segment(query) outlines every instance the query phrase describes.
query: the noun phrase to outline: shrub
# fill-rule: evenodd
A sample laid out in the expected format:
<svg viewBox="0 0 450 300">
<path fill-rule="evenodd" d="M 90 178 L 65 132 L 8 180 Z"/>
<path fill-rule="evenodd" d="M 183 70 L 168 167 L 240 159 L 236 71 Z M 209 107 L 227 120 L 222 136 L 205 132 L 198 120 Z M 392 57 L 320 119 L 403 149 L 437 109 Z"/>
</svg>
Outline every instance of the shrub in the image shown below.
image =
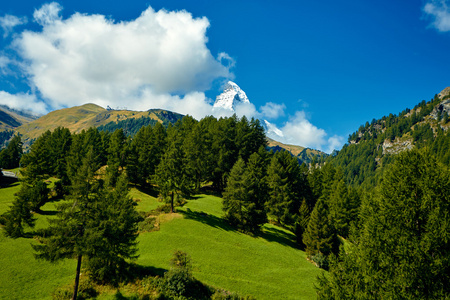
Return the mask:
<svg viewBox="0 0 450 300">
<path fill-rule="evenodd" d="M 320 268 L 325 269 L 323 270 L 328 270 L 329 266 L 329 262 L 327 257 L 321 253 L 320 252 L 310 257 L 313 262 Z"/>
<path fill-rule="evenodd" d="M 77 299 L 80 300 L 95 298 L 98 294 L 98 293 L 95 289 L 93 284 L 90 281 L 81 279 L 80 282 L 78 290 Z M 56 289 L 52 294 L 52 299 L 57 300 L 62 300 L 71 299 L 73 295 L 73 286 L 71 285 L 66 285 L 68 286 L 61 287 Z"/>
</svg>

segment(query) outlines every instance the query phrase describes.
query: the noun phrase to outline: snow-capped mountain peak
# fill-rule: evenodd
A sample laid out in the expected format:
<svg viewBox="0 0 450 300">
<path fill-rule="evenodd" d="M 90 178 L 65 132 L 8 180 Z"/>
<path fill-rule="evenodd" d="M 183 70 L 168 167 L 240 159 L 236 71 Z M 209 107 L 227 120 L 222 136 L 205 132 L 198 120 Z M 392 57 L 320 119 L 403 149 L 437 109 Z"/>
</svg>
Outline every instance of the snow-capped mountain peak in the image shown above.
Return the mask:
<svg viewBox="0 0 450 300">
<path fill-rule="evenodd" d="M 239 103 L 250 103 L 250 102 L 245 93 L 237 84 L 229 80 L 225 86 L 224 90 L 221 94 L 217 96 L 214 104 L 214 108 L 222 108 L 233 111 L 235 110 L 235 106 Z"/>
</svg>

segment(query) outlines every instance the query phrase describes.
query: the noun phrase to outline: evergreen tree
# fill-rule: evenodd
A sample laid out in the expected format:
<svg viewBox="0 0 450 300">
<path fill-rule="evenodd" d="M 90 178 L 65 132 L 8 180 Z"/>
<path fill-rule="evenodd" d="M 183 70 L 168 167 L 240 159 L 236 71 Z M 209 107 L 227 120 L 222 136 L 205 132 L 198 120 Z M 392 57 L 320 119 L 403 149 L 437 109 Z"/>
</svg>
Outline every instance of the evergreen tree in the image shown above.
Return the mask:
<svg viewBox="0 0 450 300">
<path fill-rule="evenodd" d="M 385 173 L 378 193 L 373 197 L 366 197 L 361 209 L 362 226 L 357 235 L 352 237 L 353 242 L 347 253 L 341 252 L 338 259 L 332 261 L 329 276 L 320 276 L 319 299 L 446 299 L 450 293 L 450 197 L 450 173 L 447 168 L 443 167 L 428 153 L 415 150 L 399 154 L 395 161 Z"/>
<path fill-rule="evenodd" d="M 247 192 L 244 182 L 245 164 L 244 160 L 240 158 L 236 163 L 231 170 L 230 175 L 228 179 L 227 186 L 224 193 L 223 202 L 223 209 L 225 213 L 224 218 L 233 226 L 239 228 L 245 228 L 245 203 Z"/>
<path fill-rule="evenodd" d="M 111 136 L 108 151 L 108 166 L 106 170 L 107 172 L 107 176 L 110 181 L 110 185 L 115 185 L 116 182 L 120 174 L 120 169 L 124 167 L 125 165 L 127 149 L 126 138 L 123 129 L 117 129 Z"/>
<path fill-rule="evenodd" d="M 266 162 L 265 158 L 266 154 L 263 147 L 259 152 L 256 152 L 251 155 L 247 164 L 247 166 L 241 157 L 232 168 L 224 194 L 223 203 L 223 209 L 225 213 L 225 219 L 233 226 L 243 231 L 255 233 L 259 232 L 261 226 L 268 221 L 264 205 L 266 201 L 268 188 L 266 181 Z"/>
<path fill-rule="evenodd" d="M 295 223 L 295 216 L 298 212 L 305 192 L 306 192 L 306 175 L 302 173 L 302 170 L 298 164 L 298 160 L 287 151 L 279 151 L 273 156 L 267 171 L 267 178 L 269 189 L 269 198 L 266 205 L 269 215 L 275 218 L 281 224 L 291 226 Z"/>
<path fill-rule="evenodd" d="M 20 135 L 16 135 L 11 139 L 6 148 L 0 151 L 0 168 L 11 169 L 19 167 L 20 160 L 23 154 L 23 143 L 22 143 Z"/>
<path fill-rule="evenodd" d="M 305 199 L 304 198 L 301 205 L 298 213 L 296 216 L 294 226 L 294 233 L 296 237 L 297 242 L 302 249 L 304 249 L 305 245 L 303 241 L 304 232 L 305 232 L 309 222 L 310 216 L 310 212 L 309 208 Z"/>
<path fill-rule="evenodd" d="M 315 256 L 319 255 L 326 257 L 333 253 L 337 253 L 338 242 L 336 234 L 329 218 L 329 209 L 327 204 L 324 199 L 321 197 L 312 211 L 308 225 L 303 236 L 303 241 L 305 245 L 308 256 L 315 260 Z"/>
<path fill-rule="evenodd" d="M 102 183 L 95 174 L 99 166 L 95 161 L 95 155 L 91 146 L 76 175 L 72 179 L 71 202 L 67 202 L 59 206 L 57 218 L 49 220 L 50 226 L 40 233 L 39 244 L 32 245 L 36 253 L 36 258 L 52 261 L 56 261 L 61 259 L 77 257 L 77 268 L 75 280 L 73 300 L 76 298 L 78 288 L 81 265 L 83 257 L 87 258 L 87 268 L 89 276 L 95 281 L 103 283 L 116 283 L 127 274 L 125 260 L 136 257 L 136 244 L 138 215 L 134 208 L 133 202 L 127 195 L 128 191 L 126 186 L 127 182 L 123 175 L 118 178 L 117 185 L 102 187 Z"/>
<path fill-rule="evenodd" d="M 33 212 L 39 211 L 41 206 L 45 204 L 48 200 L 48 196 L 49 190 L 46 184 L 41 180 L 37 180 L 31 184 L 26 182 L 22 182 L 21 188 L 11 206 L 4 216 L 5 218 L 5 233 L 7 236 L 15 238 L 24 236 L 24 226 L 34 227 L 35 221 L 35 217 L 33 216 Z"/>
<path fill-rule="evenodd" d="M 164 199 L 168 200 L 171 205 L 171 212 L 174 212 L 174 204 L 175 196 L 182 194 L 185 196 L 190 196 L 194 185 L 193 179 L 188 170 L 184 153 L 180 141 L 177 137 L 176 129 L 170 126 L 168 127 L 168 147 L 165 153 L 157 167 L 154 178 L 155 183 L 157 184 L 161 195 Z"/>
</svg>

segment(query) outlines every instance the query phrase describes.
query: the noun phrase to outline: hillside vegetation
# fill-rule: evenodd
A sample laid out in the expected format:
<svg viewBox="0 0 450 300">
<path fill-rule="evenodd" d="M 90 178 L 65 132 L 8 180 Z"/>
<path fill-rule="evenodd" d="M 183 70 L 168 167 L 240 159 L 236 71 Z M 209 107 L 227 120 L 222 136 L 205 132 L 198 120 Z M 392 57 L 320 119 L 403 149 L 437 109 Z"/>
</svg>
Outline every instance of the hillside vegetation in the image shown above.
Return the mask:
<svg viewBox="0 0 450 300">
<path fill-rule="evenodd" d="M 49 261 L 76 260 L 75 284 L 60 287 L 57 292 L 62 298 L 70 296 L 70 290 L 92 297 L 100 291 L 102 297 L 124 297 L 122 292 L 136 298 L 195 299 L 239 299 L 248 294 L 264 299 L 314 297 L 313 284 L 319 299 L 447 299 L 450 292 L 450 222 L 449 119 L 449 96 L 443 92 L 428 102 L 423 101 L 414 108 L 367 123 L 349 137 L 349 143 L 329 157 L 301 164 L 296 156 L 287 151 L 268 151 L 266 136 L 259 120 L 233 117 L 217 119 L 211 116 L 198 121 L 187 115 L 166 127 L 160 122 L 143 126 L 132 137 L 121 127 L 130 120 L 113 124 L 110 131 L 92 127 L 77 133 L 62 127 L 46 131 L 31 145 L 29 153 L 23 154 L 21 136 L 15 136 L 0 157 L 14 167 L 20 163 L 22 176 L 20 186 L 2 183 L 8 189 L 18 189 L 13 198 L 2 199 L 10 203 L 0 219 L 8 244 L 33 237 L 32 249 L 37 258 Z"/>
<path fill-rule="evenodd" d="M 348 143 L 339 151 L 335 153 L 327 160 L 335 165 L 341 167 L 347 182 L 356 185 L 365 185 L 373 187 L 381 176 L 383 168 L 391 163 L 396 154 L 406 150 L 426 148 L 432 151 L 443 164 L 450 165 L 450 131 L 450 121 L 449 117 L 450 111 L 450 98 L 448 87 L 428 102 L 424 100 L 412 109 L 406 109 L 397 115 L 391 114 L 380 119 L 365 123 L 355 132 L 349 136 Z"/>
</svg>

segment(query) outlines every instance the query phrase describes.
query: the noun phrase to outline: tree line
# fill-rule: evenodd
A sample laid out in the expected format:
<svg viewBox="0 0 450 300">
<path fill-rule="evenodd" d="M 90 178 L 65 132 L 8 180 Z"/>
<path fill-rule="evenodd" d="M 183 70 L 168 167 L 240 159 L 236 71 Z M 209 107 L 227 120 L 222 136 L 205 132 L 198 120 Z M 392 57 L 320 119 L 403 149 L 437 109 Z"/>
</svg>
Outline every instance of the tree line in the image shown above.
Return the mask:
<svg viewBox="0 0 450 300">
<path fill-rule="evenodd" d="M 38 256 L 51 260 L 72 256 L 86 257 L 96 279 L 107 282 L 126 272 L 126 259 L 134 257 L 137 215 L 127 194 L 127 180 L 138 186 L 157 189 L 162 198 L 168 202 L 173 212 L 177 197 L 188 197 L 208 185 L 223 196 L 224 219 L 239 231 L 258 235 L 264 223 L 273 222 L 294 232 L 299 247 L 305 250 L 309 259 L 320 267 L 329 270 L 329 276 L 319 277 L 318 296 L 324 299 L 416 298 L 427 299 L 441 298 L 449 293 L 450 280 L 449 199 L 450 177 L 448 169 L 441 161 L 440 155 L 446 155 L 446 134 L 438 134 L 433 151 L 415 150 L 392 157 L 392 162 L 377 179 L 375 188 L 363 188 L 348 184 L 346 169 L 332 159 L 322 163 L 302 164 L 287 151 L 267 152 L 264 131 L 258 120 L 234 117 L 218 119 L 207 117 L 199 121 L 187 116 L 166 128 L 159 123 L 142 127 L 133 138 L 127 137 L 122 129 L 109 133 L 92 128 L 77 134 L 71 134 L 68 129 L 60 128 L 45 133 L 31 146 L 31 151 L 22 157 L 21 164 L 25 167 L 23 185 L 10 210 L 3 218 L 7 235 L 19 236 L 24 234 L 23 226 L 33 225 L 32 211 L 37 211 L 51 196 L 65 196 L 73 202 L 60 207 L 58 217 L 41 235 L 40 244 L 34 247 Z M 124 235 L 122 252 L 105 251 L 98 257 L 93 254 L 101 252 L 94 240 L 100 238 L 114 250 L 115 237 Z M 59 178 L 52 193 L 42 180 L 51 176 Z M 129 225 L 116 230 L 110 217 Z M 110 230 L 115 236 L 106 235 Z M 92 248 L 85 245 L 92 242 Z"/>
</svg>

